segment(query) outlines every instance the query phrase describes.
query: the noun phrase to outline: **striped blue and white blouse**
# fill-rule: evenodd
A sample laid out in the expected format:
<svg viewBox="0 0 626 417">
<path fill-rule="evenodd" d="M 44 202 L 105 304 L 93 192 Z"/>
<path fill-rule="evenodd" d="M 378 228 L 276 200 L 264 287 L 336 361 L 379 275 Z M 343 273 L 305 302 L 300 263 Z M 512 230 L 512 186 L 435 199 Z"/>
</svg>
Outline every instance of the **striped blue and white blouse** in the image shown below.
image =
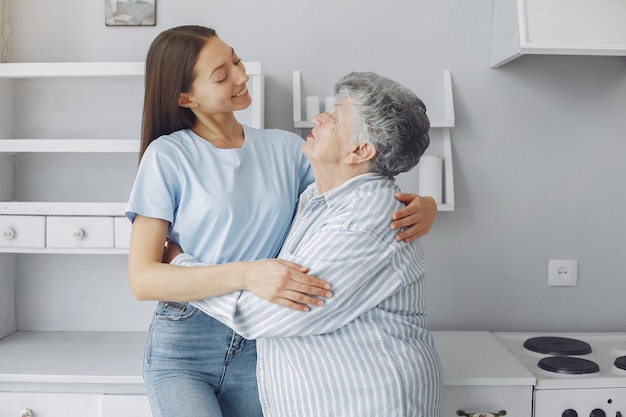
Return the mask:
<svg viewBox="0 0 626 417">
<path fill-rule="evenodd" d="M 409 243 L 394 241 L 396 232 L 389 229 L 391 213 L 403 206 L 393 196 L 399 190 L 392 179 L 371 173 L 361 175 L 326 193 L 317 195 L 314 183 L 301 196 L 301 207 L 278 257 L 310 268 L 308 273 L 331 282 L 334 295 L 323 307 L 312 307 L 310 312 L 299 312 L 268 302 L 245 290 L 192 303 L 248 339 L 257 339 L 257 374 L 260 398 L 265 417 L 327 417 L 331 416 L 388 417 L 394 416 L 435 417 L 441 415 L 442 375 L 432 336 L 425 328 L 424 277 L 427 267 L 419 240 Z M 187 255 L 180 255 L 174 262 L 180 265 L 198 265 L 198 261 Z"/>
</svg>

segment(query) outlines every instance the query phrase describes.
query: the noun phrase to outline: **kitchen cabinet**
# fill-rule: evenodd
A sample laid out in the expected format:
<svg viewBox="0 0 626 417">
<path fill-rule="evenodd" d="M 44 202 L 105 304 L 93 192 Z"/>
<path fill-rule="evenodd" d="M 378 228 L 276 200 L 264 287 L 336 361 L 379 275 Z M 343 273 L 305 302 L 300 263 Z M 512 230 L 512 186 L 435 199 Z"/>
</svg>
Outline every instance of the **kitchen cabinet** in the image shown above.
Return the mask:
<svg viewBox="0 0 626 417">
<path fill-rule="evenodd" d="M 91 63 L 0 63 L 0 354 L 0 416 L 19 416 L 22 410 L 31 409 L 36 416 L 150 416 L 141 371 L 145 339 L 154 303 L 135 301 L 128 289 L 126 267 L 131 225 L 123 215 L 137 168 L 143 97 L 143 62 L 95 62 Z M 253 127 L 263 128 L 263 78 L 260 63 L 248 62 L 247 67 L 252 106 L 235 114 L 241 122 Z"/>
<path fill-rule="evenodd" d="M 451 130 L 455 125 L 455 118 L 451 72 L 444 69 L 441 83 L 442 117 L 438 119 L 431 119 L 431 145 L 435 138 L 432 131 L 439 131 L 441 140 L 441 146 L 443 162 L 443 200 L 438 206 L 438 211 L 454 211 L 455 206 L 454 199 L 454 184 L 452 151 Z M 302 136 L 304 131 L 313 128 L 312 120 L 302 120 L 302 101 L 301 72 L 296 70 L 292 72 L 293 118 L 295 132 Z M 419 190 L 415 188 L 418 184 L 417 167 L 407 173 L 400 174 L 397 179 L 404 191 L 419 194 Z"/>
<path fill-rule="evenodd" d="M 458 412 L 498 415 L 501 411 L 505 411 L 507 417 L 532 417 L 532 399 L 535 377 L 516 360 L 490 332 L 482 331 L 435 331 L 433 334 L 442 365 L 444 380 L 444 393 L 442 417 L 456 417 Z"/>
<path fill-rule="evenodd" d="M 490 65 L 495 69 L 525 54 L 562 55 L 591 55 L 626 56 L 626 9 L 623 2 L 611 0 L 494 0 L 494 6 Z"/>
</svg>

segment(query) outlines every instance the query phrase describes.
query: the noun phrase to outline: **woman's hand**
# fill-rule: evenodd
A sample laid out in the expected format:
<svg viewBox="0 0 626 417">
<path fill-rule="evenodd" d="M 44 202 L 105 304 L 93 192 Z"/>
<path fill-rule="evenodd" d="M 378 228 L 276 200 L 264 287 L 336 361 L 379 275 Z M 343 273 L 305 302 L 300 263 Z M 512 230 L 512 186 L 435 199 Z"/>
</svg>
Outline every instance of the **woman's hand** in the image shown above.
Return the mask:
<svg viewBox="0 0 626 417">
<path fill-rule="evenodd" d="M 306 274 L 308 269 L 293 263 L 278 259 L 266 259 L 257 261 L 244 263 L 246 269 L 243 280 L 245 289 L 266 300 L 290 308 L 301 311 L 309 311 L 309 305 L 323 306 L 325 301 L 317 297 L 331 298 L 332 294 L 329 283 Z M 170 263 L 175 257 L 183 252 L 179 245 L 168 240 L 163 253 L 163 263 Z"/>
<path fill-rule="evenodd" d="M 437 217 L 437 205 L 435 201 L 432 197 L 421 197 L 414 194 L 402 193 L 397 193 L 396 197 L 400 202 L 408 203 L 407 206 L 393 213 L 392 218 L 391 229 L 394 230 L 404 227 L 408 228 L 396 234 L 396 240 L 399 241 L 403 240 L 408 243 L 427 234 L 430 230 Z"/>
<path fill-rule="evenodd" d="M 306 274 L 309 269 L 290 262 L 279 259 L 265 259 L 257 261 L 249 262 L 249 270 L 245 277 L 245 289 L 266 300 L 286 307 L 301 311 L 309 311 L 309 305 L 324 306 L 324 300 L 317 297 L 332 298 L 331 285 L 323 280 Z"/>
</svg>

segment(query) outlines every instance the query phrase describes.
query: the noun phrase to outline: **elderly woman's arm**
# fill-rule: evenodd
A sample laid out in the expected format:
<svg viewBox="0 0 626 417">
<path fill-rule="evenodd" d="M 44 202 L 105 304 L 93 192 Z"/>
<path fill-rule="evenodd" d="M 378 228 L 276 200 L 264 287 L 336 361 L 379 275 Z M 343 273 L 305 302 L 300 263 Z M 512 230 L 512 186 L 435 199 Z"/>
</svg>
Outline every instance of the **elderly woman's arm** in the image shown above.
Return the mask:
<svg viewBox="0 0 626 417">
<path fill-rule="evenodd" d="M 415 284 L 422 279 L 426 267 L 418 242 L 397 244 L 406 246 L 406 250 L 397 251 L 383 245 L 374 237 L 358 232 L 325 229 L 321 231 L 299 250 L 298 254 L 288 256 L 287 260 L 294 262 L 306 262 L 316 276 L 322 276 L 332 285 L 333 295 L 322 307 L 312 306 L 308 312 L 286 309 L 266 301 L 246 291 L 228 294 L 224 296 L 198 301 L 193 304 L 246 338 L 303 336 L 328 333 L 334 331 L 364 314 L 403 288 Z M 173 261 L 180 265 L 192 266 L 200 264 L 188 255 L 181 255 Z M 411 269 L 410 273 L 401 273 L 400 269 Z M 314 257 L 309 258 L 309 253 L 315 253 Z M 324 242 L 323 248 L 319 247 L 320 242 Z"/>
</svg>

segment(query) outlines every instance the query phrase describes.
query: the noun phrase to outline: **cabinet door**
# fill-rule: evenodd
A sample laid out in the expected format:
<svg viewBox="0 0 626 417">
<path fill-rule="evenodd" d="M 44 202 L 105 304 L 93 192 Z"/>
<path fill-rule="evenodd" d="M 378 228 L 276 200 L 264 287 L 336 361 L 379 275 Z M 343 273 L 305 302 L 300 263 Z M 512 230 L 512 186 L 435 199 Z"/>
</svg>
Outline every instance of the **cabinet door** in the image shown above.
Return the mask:
<svg viewBox="0 0 626 417">
<path fill-rule="evenodd" d="M 41 216 L 24 216 L 0 215 L 0 233 L 3 233 L 0 237 L 0 248 L 41 248 L 45 247 L 45 218 Z"/>
<path fill-rule="evenodd" d="M 47 248 L 114 248 L 114 229 L 112 217 L 66 216 L 51 216 L 47 218 Z"/>
<path fill-rule="evenodd" d="M 32 411 L 33 417 L 75 417 L 100 416 L 100 395 L 80 394 L 40 393 L 16 393 L 0 392 L 0 416 L 5 417 L 21 417 L 22 411 L 28 409 Z"/>
<path fill-rule="evenodd" d="M 479 386 L 459 385 L 455 386 L 447 385 L 444 388 L 444 393 L 442 417 L 457 417 L 457 411 L 461 410 L 466 413 L 497 414 L 502 410 L 506 411 L 506 415 L 512 417 L 532 417 L 532 386 Z"/>
<path fill-rule="evenodd" d="M 147 398 L 145 395 L 104 395 L 102 398 L 102 412 L 101 417 L 150 417 L 152 416 Z"/>
</svg>

